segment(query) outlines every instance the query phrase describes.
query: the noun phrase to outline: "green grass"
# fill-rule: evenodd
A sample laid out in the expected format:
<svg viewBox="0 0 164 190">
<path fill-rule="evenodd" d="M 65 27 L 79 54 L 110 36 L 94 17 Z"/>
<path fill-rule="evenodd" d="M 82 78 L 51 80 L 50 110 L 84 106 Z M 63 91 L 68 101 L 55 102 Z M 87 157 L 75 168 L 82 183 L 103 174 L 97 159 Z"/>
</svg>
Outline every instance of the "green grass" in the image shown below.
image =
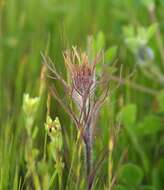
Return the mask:
<svg viewBox="0 0 164 190">
<path fill-rule="evenodd" d="M 0 0 L 0 7 L 0 190 L 37 189 L 81 190 L 86 189 L 86 177 L 85 168 L 84 145 L 79 137 L 72 121 L 53 97 L 48 101 L 49 84 L 40 78 L 43 66 L 40 52 L 46 53 L 53 60 L 58 71 L 67 79 L 67 75 L 62 54 L 64 50 L 76 44 L 81 50 L 86 50 L 88 35 L 94 35 L 95 42 L 101 30 L 105 42 L 100 41 L 99 47 L 106 50 L 110 47 L 118 46 L 115 65 L 111 60 L 106 62 L 108 66 L 112 66 L 117 69 L 114 75 L 119 80 L 120 71 L 122 79 L 127 79 L 118 88 L 118 81 L 110 79 L 110 96 L 102 107 L 94 133 L 94 148 L 93 155 L 95 163 L 101 156 L 100 152 L 108 147 L 110 143 L 114 143 L 100 168 L 94 181 L 93 189 L 100 190 L 150 190 L 164 190 L 164 160 L 163 156 L 164 136 L 163 120 L 164 114 L 163 82 L 158 82 L 158 76 L 164 72 L 163 66 L 164 62 L 163 57 L 164 30 L 163 15 L 164 4 L 162 0 L 154 0 L 156 6 L 154 12 L 149 11 L 149 5 L 142 4 L 147 0 L 114 0 L 75 0 Z M 147 45 L 154 51 L 154 59 L 147 63 L 154 66 L 151 70 L 149 65 L 145 67 L 140 66 L 135 54 L 124 41 L 126 37 L 123 28 L 128 25 L 138 28 L 143 25 L 146 29 L 155 22 L 159 23 Z M 55 163 L 49 147 L 51 140 L 46 134 L 45 125 L 47 113 L 53 118 L 59 117 L 62 129 L 63 143 L 61 154 L 64 165 L 61 173 L 56 174 Z M 32 97 L 40 97 L 37 113 L 33 115 L 34 119 L 31 130 L 38 129 L 36 137 L 32 139 L 32 134 L 27 135 L 26 117 L 23 110 L 23 93 L 27 93 Z M 61 85 L 55 81 L 50 82 L 57 87 L 60 96 L 64 97 Z M 152 74 L 156 69 L 154 65 L 158 68 L 157 74 Z M 27 160 L 27 151 L 31 161 Z M 145 70 L 152 76 L 145 75 Z M 103 68 L 99 64 L 97 70 Z"/>
</svg>

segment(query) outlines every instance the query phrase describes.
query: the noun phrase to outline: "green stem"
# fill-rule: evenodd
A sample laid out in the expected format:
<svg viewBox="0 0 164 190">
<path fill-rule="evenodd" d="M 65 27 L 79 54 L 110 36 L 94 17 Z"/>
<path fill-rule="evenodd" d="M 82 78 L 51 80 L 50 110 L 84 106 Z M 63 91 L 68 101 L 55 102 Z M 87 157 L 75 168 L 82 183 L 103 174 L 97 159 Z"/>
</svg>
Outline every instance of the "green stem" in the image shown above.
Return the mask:
<svg viewBox="0 0 164 190">
<path fill-rule="evenodd" d="M 162 42 L 162 37 L 160 29 L 157 29 L 156 36 L 155 35 L 156 39 L 156 40 L 160 54 L 163 68 L 164 68 L 164 52 L 163 54 L 164 50 L 164 46 Z M 148 8 L 148 9 L 150 16 L 151 22 L 154 23 L 158 23 L 158 18 L 157 20 L 155 9 L 155 5 L 152 6 Z"/>
<path fill-rule="evenodd" d="M 45 137 L 44 144 L 44 148 L 43 161 L 46 161 L 46 149 L 47 145 L 46 147 L 47 143 L 47 136 L 48 136 L 46 132 Z"/>
<path fill-rule="evenodd" d="M 86 159 L 87 175 L 87 189 L 90 190 L 92 189 L 93 179 L 91 182 L 90 177 L 90 175 L 92 171 L 92 132 L 91 125 L 88 125 L 86 129 L 86 136 L 87 136 L 85 141 L 86 155 Z"/>
<path fill-rule="evenodd" d="M 60 171 L 58 174 L 59 189 L 60 190 L 62 190 L 62 179 L 61 181 L 62 178 L 61 177 L 62 175 Z"/>
<path fill-rule="evenodd" d="M 48 188 L 49 190 L 52 185 L 57 174 L 57 171 L 55 170 L 50 180 L 49 187 L 50 188 Z"/>
</svg>

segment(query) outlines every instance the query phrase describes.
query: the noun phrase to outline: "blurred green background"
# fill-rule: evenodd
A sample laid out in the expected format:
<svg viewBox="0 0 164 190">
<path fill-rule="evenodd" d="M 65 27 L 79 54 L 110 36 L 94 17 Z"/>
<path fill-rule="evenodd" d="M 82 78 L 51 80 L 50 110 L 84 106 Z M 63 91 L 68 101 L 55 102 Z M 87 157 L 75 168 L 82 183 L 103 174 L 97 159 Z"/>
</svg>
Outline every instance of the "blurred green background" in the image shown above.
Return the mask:
<svg viewBox="0 0 164 190">
<path fill-rule="evenodd" d="M 0 190 L 15 189 L 71 189 L 86 189 L 83 150 L 73 161 L 74 149 L 76 153 L 76 130 L 68 116 L 53 98 L 50 101 L 50 114 L 53 119 L 58 115 L 63 131 L 64 147 L 63 145 L 64 168 L 61 176 L 62 186 L 60 186 L 59 179 L 52 177 L 55 170 L 53 160 L 50 155 L 43 159 L 45 152 L 45 137 L 48 145 L 50 140 L 45 135 L 44 124 L 46 120 L 48 87 L 44 80 L 41 80 L 41 72 L 43 68 L 40 52 L 45 52 L 53 60 L 58 71 L 66 78 L 66 73 L 62 53 L 66 49 L 76 45 L 83 50 L 86 50 L 88 36 L 92 34 L 94 41 L 93 48 L 97 50 L 103 49 L 106 53 L 105 64 L 117 70 L 112 76 L 110 83 L 111 96 L 107 100 L 102 109 L 95 132 L 94 155 L 94 160 L 97 160 L 102 149 L 108 145 L 114 137 L 114 147 L 106 158 L 97 174 L 93 189 L 138 190 L 164 190 L 164 130 L 163 126 L 164 118 L 164 44 L 164 0 L 158 0 L 77 0 L 0 0 L 0 186 Z M 22 105 L 24 92 L 33 97 L 40 96 L 41 99 L 33 126 L 38 129 L 37 135 L 32 141 L 31 150 L 36 149 L 38 155 L 32 157 L 33 163 L 29 166 L 25 153 L 29 142 Z M 117 88 L 120 78 L 120 72 L 122 80 L 121 85 Z M 56 84 L 60 93 L 60 84 Z M 74 168 L 70 172 L 71 162 Z M 52 178 L 51 188 L 49 185 Z"/>
</svg>

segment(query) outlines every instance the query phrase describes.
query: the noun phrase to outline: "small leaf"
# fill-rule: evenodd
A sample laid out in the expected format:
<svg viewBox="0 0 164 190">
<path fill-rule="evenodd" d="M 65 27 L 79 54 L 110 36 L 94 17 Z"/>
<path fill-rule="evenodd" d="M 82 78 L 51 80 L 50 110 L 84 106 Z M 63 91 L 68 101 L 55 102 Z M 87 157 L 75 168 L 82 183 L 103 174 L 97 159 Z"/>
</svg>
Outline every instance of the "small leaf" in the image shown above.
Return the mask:
<svg viewBox="0 0 164 190">
<path fill-rule="evenodd" d="M 103 48 L 104 50 L 105 44 L 105 36 L 103 32 L 101 31 L 96 35 L 97 36 L 93 38 L 92 41 L 92 55 L 93 57 L 97 55 L 96 54 L 102 50 Z"/>
<path fill-rule="evenodd" d="M 103 32 L 101 30 L 97 35 L 96 41 L 97 51 L 98 52 L 102 49 L 104 48 L 105 44 L 105 37 Z"/>
<path fill-rule="evenodd" d="M 129 163 L 130 164 L 126 164 L 122 166 L 119 172 L 119 180 L 123 183 L 129 187 L 133 187 L 139 185 L 141 182 L 143 178 L 143 172 L 140 167 L 137 166 L 133 164 Z"/>
<path fill-rule="evenodd" d="M 93 50 L 93 56 L 94 56 L 105 47 L 105 37 L 103 33 L 103 32 L 100 31 L 97 35 L 93 40 L 92 44 Z"/>
<path fill-rule="evenodd" d="M 139 44 L 138 39 L 136 38 L 126 38 L 125 41 L 125 43 L 130 50 L 134 53 L 137 51 Z"/>
<path fill-rule="evenodd" d="M 105 58 L 105 62 L 112 62 L 116 56 L 117 50 L 118 49 L 117 46 L 114 46 L 109 48 L 105 51 L 104 60 Z"/>
<path fill-rule="evenodd" d="M 140 122 L 136 129 L 136 132 L 140 135 L 149 135 L 154 134 L 162 129 L 162 125 L 159 117 L 158 117 L 154 115 L 148 115 L 148 117 L 147 115 L 141 123 Z"/>
<path fill-rule="evenodd" d="M 150 26 L 149 27 L 147 31 L 147 36 L 148 40 L 150 40 L 156 32 L 158 27 L 158 25 L 159 24 L 155 23 Z"/>
<path fill-rule="evenodd" d="M 143 27 L 139 27 L 138 30 L 138 38 L 142 40 L 141 41 L 143 40 L 144 42 L 146 38 L 147 40 L 147 29 Z"/>
<path fill-rule="evenodd" d="M 126 26 L 124 27 L 123 28 L 123 32 L 125 36 L 129 38 L 133 38 L 135 35 L 135 30 L 133 26 Z"/>
<path fill-rule="evenodd" d="M 137 108 L 135 104 L 129 104 L 125 106 L 124 106 L 119 113 L 117 118 L 119 122 L 120 122 L 126 126 L 129 126 L 134 125 L 135 121 L 136 121 L 137 109 Z"/>
</svg>

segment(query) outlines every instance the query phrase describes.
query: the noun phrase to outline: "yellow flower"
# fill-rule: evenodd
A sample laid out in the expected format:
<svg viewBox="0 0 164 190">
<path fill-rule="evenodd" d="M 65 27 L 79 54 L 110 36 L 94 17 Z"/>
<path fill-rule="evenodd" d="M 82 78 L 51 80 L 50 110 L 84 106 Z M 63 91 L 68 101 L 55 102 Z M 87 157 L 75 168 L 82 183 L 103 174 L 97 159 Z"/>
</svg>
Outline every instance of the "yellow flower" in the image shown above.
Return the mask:
<svg viewBox="0 0 164 190">
<path fill-rule="evenodd" d="M 40 99 L 39 97 L 31 98 L 30 99 L 29 94 L 24 94 L 23 101 L 23 110 L 25 114 L 29 117 L 33 116 L 36 112 L 39 104 Z"/>
</svg>

